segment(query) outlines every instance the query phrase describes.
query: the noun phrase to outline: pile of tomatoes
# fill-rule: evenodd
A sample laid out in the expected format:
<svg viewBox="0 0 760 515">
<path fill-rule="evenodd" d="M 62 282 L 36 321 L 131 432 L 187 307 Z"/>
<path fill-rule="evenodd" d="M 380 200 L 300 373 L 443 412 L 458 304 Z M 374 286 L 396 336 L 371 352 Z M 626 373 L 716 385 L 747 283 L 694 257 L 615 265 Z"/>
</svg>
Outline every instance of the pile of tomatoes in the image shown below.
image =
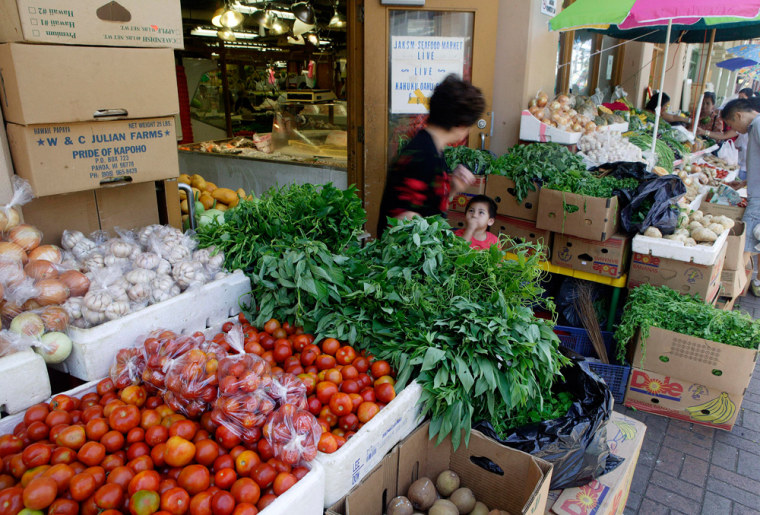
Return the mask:
<svg viewBox="0 0 760 515">
<path fill-rule="evenodd" d="M 313 335 L 303 333 L 300 329 L 273 319 L 267 322 L 261 332 L 252 326 L 242 315 L 238 320 L 242 326 L 245 352 L 261 357 L 271 368 L 271 373 L 277 378 L 269 387 L 269 396 L 277 398 L 277 387 L 287 395 L 287 403 L 296 404 L 298 386 L 293 384 L 294 375 L 305 385 L 306 403 L 303 407 L 316 416 L 323 431 L 318 444 L 319 451 L 332 454 L 386 405 L 394 399 L 396 395 L 394 373 L 387 361 L 375 360 L 332 338 L 325 339 L 316 346 Z M 213 338 L 215 342 L 224 345 L 234 324 L 228 322 L 223 328 L 223 332 Z"/>
<path fill-rule="evenodd" d="M 0 515 L 26 513 L 113 515 L 117 513 L 150 514 L 257 514 L 309 472 L 304 464 L 293 465 L 276 458 L 272 447 L 262 438 L 254 450 L 241 446 L 241 440 L 223 426 L 217 426 L 206 412 L 197 422 L 175 412 L 156 395 L 149 396 L 145 386 L 131 385 L 121 390 L 116 389 L 111 379 L 105 379 L 97 384 L 97 390 L 79 399 L 59 394 L 48 403 L 30 407 L 11 435 L 0 435 Z"/>
</svg>

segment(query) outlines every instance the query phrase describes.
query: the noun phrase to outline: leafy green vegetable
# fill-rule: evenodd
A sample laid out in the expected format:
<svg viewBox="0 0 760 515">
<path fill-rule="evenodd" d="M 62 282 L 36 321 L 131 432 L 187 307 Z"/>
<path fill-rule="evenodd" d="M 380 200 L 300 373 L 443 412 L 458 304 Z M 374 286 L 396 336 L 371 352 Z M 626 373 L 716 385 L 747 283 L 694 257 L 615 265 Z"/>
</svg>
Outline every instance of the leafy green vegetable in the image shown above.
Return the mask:
<svg viewBox="0 0 760 515">
<path fill-rule="evenodd" d="M 632 178 L 618 179 L 611 176 L 607 176 L 599 177 L 585 170 L 570 170 L 564 173 L 554 176 L 544 187 L 555 190 L 569 192 L 593 197 L 604 198 L 611 198 L 617 190 L 635 190 L 639 184 L 637 180 Z"/>
<path fill-rule="evenodd" d="M 661 139 L 658 139 L 655 145 L 655 152 L 658 156 L 657 165 L 665 168 L 668 172 L 672 172 L 675 159 L 674 151 Z M 652 142 L 652 138 L 651 134 L 632 134 L 627 136 L 631 143 L 646 151 L 651 149 Z"/>
<path fill-rule="evenodd" d="M 466 146 L 459 146 L 455 147 L 447 147 L 444 152 L 444 156 L 446 160 L 448 167 L 452 170 L 461 163 L 474 174 L 479 175 L 484 175 L 492 173 L 491 171 L 492 163 L 494 159 L 490 152 L 477 149 L 473 149 Z"/>
<path fill-rule="evenodd" d="M 224 213 L 224 223 L 209 223 L 197 229 L 200 247 L 214 246 L 225 253 L 225 267 L 229 270 L 242 269 L 248 273 L 257 268 L 259 258 L 266 253 L 270 247 L 281 249 L 300 239 L 322 242 L 330 252 L 337 252 L 355 241 L 363 226 L 366 216 L 354 187 L 342 191 L 329 184 L 321 186 L 306 184 L 270 190 L 260 197 L 250 200 L 241 200 L 238 206 Z"/>
<path fill-rule="evenodd" d="M 643 344 L 649 336 L 649 327 L 655 327 L 725 344 L 752 349 L 756 349 L 760 343 L 760 321 L 754 320 L 747 314 L 735 311 L 722 311 L 707 304 L 696 296 L 686 296 L 665 286 L 659 287 L 648 285 L 642 285 L 630 291 L 620 324 L 615 332 L 615 338 L 618 343 L 618 359 L 625 359 L 627 347 L 640 328 Z"/>
<path fill-rule="evenodd" d="M 557 175 L 568 170 L 584 170 L 585 166 L 582 157 L 569 151 L 565 146 L 554 143 L 535 143 L 531 144 L 514 146 L 508 153 L 501 156 L 493 163 L 493 172 L 510 177 L 515 183 L 515 195 L 517 202 L 522 202 L 530 191 L 536 191 L 536 183 L 541 184 L 548 182 Z"/>
<path fill-rule="evenodd" d="M 490 421 L 493 428 L 502 439 L 506 438 L 512 429 L 545 421 L 557 419 L 567 414 L 573 402 L 573 396 L 568 392 L 563 391 L 552 396 L 541 406 L 537 406 L 532 409 L 517 416 L 509 418 L 501 416 L 497 417 Z M 499 404 L 499 408 L 503 407 Z"/>
</svg>

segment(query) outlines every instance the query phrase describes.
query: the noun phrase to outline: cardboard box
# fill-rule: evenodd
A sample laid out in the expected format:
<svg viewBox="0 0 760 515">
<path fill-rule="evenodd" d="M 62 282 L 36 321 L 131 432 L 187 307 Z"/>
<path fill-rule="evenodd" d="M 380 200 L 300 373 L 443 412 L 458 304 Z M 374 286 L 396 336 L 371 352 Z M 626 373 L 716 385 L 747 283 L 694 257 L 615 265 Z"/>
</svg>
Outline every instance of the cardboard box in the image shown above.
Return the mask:
<svg viewBox="0 0 760 515">
<path fill-rule="evenodd" d="M 40 197 L 65 193 L 95 189 L 114 182 L 150 182 L 179 176 L 179 168 L 174 121 L 173 117 L 81 123 L 63 123 L 27 126 L 12 124 L 7 125 L 8 136 L 16 174 L 29 181 L 36 196 Z"/>
<path fill-rule="evenodd" d="M 744 396 L 743 392 L 728 392 L 692 379 L 683 379 L 633 367 L 631 373 L 625 399 L 625 406 L 667 417 L 728 431 L 732 429 L 737 419 Z"/>
<path fill-rule="evenodd" d="M 353 515 L 381 515 L 385 508 L 384 503 L 399 495 L 404 495 L 413 481 L 424 475 L 434 480 L 439 473 L 447 469 L 454 470 L 460 477 L 462 486 L 470 488 L 477 499 L 483 502 L 491 509 L 501 509 L 513 514 L 540 514 L 545 512 L 553 465 L 543 460 L 500 444 L 473 430 L 467 449 L 463 444 L 454 452 L 449 437 L 439 445 L 435 445 L 436 439 L 430 440 L 428 436 L 429 423 L 424 423 L 389 453 L 371 474 L 342 500 L 327 509 L 326 514 Z M 485 470 L 472 462 L 474 458 L 488 459 L 503 471 L 503 476 Z"/>
<path fill-rule="evenodd" d="M 184 48 L 180 0 L 155 0 L 148 2 L 137 0 L 123 0 L 108 2 L 101 0 L 78 0 L 74 2 L 60 2 L 53 0 L 0 0 L 0 41 L 26 41 L 31 42 L 76 45 Z"/>
<path fill-rule="evenodd" d="M 720 215 L 724 215 L 737 221 L 742 219 L 745 211 L 745 207 L 732 206 L 712 203 L 703 201 L 701 204 L 699 209 L 705 214 L 710 214 L 715 216 Z"/>
<path fill-rule="evenodd" d="M 473 196 L 485 194 L 487 180 L 486 176 L 476 176 L 474 184 L 466 188 L 461 192 L 454 196 L 450 205 L 450 210 L 458 212 L 464 213 L 467 203 Z"/>
<path fill-rule="evenodd" d="M 715 308 L 725 311 L 732 311 L 735 305 L 735 303 L 738 297 L 731 298 L 727 297 L 718 297 L 715 304 Z"/>
<path fill-rule="evenodd" d="M 742 222 L 736 222 L 734 227 L 729 232 L 724 270 L 745 270 L 745 265 L 744 253 L 746 238 L 746 225 Z"/>
<path fill-rule="evenodd" d="M 501 215 L 535 222 L 537 217 L 539 201 L 538 185 L 535 191 L 530 191 L 520 204 L 516 198 L 515 182 L 513 180 L 501 175 L 490 175 L 487 182 L 486 187 L 485 194 L 493 199 L 497 206 L 497 214 Z"/>
<path fill-rule="evenodd" d="M 656 286 L 667 286 L 684 294 L 697 294 L 707 302 L 711 302 L 719 293 L 721 286 L 721 276 L 725 254 L 725 245 L 714 265 L 703 265 L 659 257 L 633 252 L 630 267 L 628 281 L 628 288 L 632 289 L 642 284 L 650 284 Z"/>
<path fill-rule="evenodd" d="M 632 365 L 641 369 L 664 375 L 688 379 L 692 382 L 711 386 L 722 391 L 743 393 L 750 381 L 758 354 L 758 349 L 749 349 L 715 342 L 654 327 L 650 327 L 649 335 L 642 348 L 641 335 L 637 337 Z"/>
<path fill-rule="evenodd" d="M 554 265 L 614 278 L 619 278 L 628 271 L 631 238 L 622 234 L 617 234 L 603 242 L 579 238 L 571 236 L 556 234 L 554 240 L 552 258 L 552 264 Z"/>
<path fill-rule="evenodd" d="M 451 210 L 447 211 L 447 220 L 450 226 L 455 230 L 459 229 L 464 228 L 466 219 L 464 213 L 459 212 Z"/>
<path fill-rule="evenodd" d="M 748 279 L 746 271 L 743 266 L 740 270 L 726 270 L 725 267 L 721 274 L 721 282 L 722 288 L 720 296 L 735 299 L 742 294 L 747 285 Z"/>
<path fill-rule="evenodd" d="M 642 422 L 613 411 L 606 427 L 608 444 L 613 454 L 625 460 L 612 471 L 599 477 L 588 484 L 581 487 L 564 489 L 558 492 L 558 497 L 551 507 L 550 513 L 558 515 L 614 515 L 623 512 L 627 502 L 634 473 L 647 428 Z"/>
<path fill-rule="evenodd" d="M 538 229 L 532 221 L 524 220 L 497 215 L 492 232 L 499 234 L 505 234 L 518 240 L 529 243 L 539 244 L 543 246 L 542 257 L 547 261 L 551 255 L 552 235 L 551 231 Z"/>
<path fill-rule="evenodd" d="M 559 234 L 564 234 L 592 240 L 604 241 L 614 235 L 617 229 L 619 214 L 617 197 L 605 198 L 590 197 L 577 194 L 542 188 L 539 194 L 539 204 L 536 224 L 538 228 L 546 229 Z"/>
<path fill-rule="evenodd" d="M 5 205 L 9 203 L 13 195 L 12 178 L 14 174 L 9 146 L 5 126 L 3 122 L 3 112 L 0 105 L 0 205 Z"/>
<path fill-rule="evenodd" d="M 43 243 L 60 245 L 61 237 L 64 230 L 78 230 L 86 234 L 99 230 L 110 231 L 115 237 L 114 228 L 133 229 L 159 223 L 159 216 L 155 183 L 150 182 L 113 187 L 107 187 L 92 191 L 87 191 L 37 198 L 24 207 L 25 222 L 37 226 L 43 233 Z"/>
<path fill-rule="evenodd" d="M 173 115 L 179 112 L 178 94 L 174 53 L 171 49 L 149 49 L 59 46 L 11 43 L 0 45 L 0 76 L 3 85 L 0 94 L 6 121 L 22 125 L 44 124 L 59 122 L 84 122 L 102 120 L 147 118 Z M 51 85 L 55 85 L 55 94 L 51 94 Z"/>
</svg>

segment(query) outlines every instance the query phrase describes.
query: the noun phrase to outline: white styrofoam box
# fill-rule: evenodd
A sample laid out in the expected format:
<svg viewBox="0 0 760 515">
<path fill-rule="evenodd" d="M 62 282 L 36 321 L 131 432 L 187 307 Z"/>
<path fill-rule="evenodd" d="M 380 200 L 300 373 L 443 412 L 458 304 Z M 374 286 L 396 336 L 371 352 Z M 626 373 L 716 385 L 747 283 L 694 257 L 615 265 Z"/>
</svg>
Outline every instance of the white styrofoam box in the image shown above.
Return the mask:
<svg viewBox="0 0 760 515">
<path fill-rule="evenodd" d="M 91 380 L 108 376 L 112 364 L 119 349 L 131 346 L 141 337 L 156 329 L 165 329 L 177 332 L 191 333 L 213 327 L 240 312 L 240 302 L 249 302 L 247 297 L 251 290 L 250 281 L 242 271 L 237 271 L 224 278 L 208 283 L 197 289 L 183 293 L 166 301 L 152 305 L 117 320 L 111 321 L 89 329 L 69 328 L 69 334 L 73 343 L 72 353 L 62 364 L 55 367 L 80 379 Z"/>
<path fill-rule="evenodd" d="M 319 453 L 316 459 L 325 469 L 325 485 L 324 506 L 329 507 L 342 498 L 369 474 L 388 452 L 400 441 L 411 433 L 419 424 L 421 407 L 418 403 L 423 389 L 416 381 L 412 381 L 387 405 L 355 434 L 338 450 L 332 454 Z"/>
<path fill-rule="evenodd" d="M 567 132 L 546 124 L 539 120 L 527 110 L 523 110 L 521 114 L 520 132 L 519 139 L 527 141 L 552 142 L 563 144 L 576 144 L 582 136 L 582 133 Z"/>
<path fill-rule="evenodd" d="M 0 408 L 7 413 L 14 414 L 50 397 L 51 388 L 46 364 L 42 356 L 30 349 L 26 349 L 0 358 Z"/>
<path fill-rule="evenodd" d="M 24 413 L 20 412 L 0 419 L 0 435 L 12 433 L 15 426 L 19 423 L 23 421 Z M 81 385 L 71 390 L 62 393 L 70 396 L 79 398 L 88 393 L 96 391 L 98 381 L 91 381 Z M 41 402 L 47 402 L 52 399 L 49 393 L 48 395 L 34 403 L 35 404 Z"/>
<path fill-rule="evenodd" d="M 615 131 L 623 133 L 628 131 L 629 127 L 629 123 L 627 122 L 621 122 L 619 123 L 609 124 L 606 126 L 608 130 Z"/>
<path fill-rule="evenodd" d="M 305 476 L 287 491 L 281 495 L 270 505 L 260 512 L 261 515 L 322 515 L 324 511 L 325 480 L 325 472 L 323 466 L 315 460 L 309 463 L 311 469 Z"/>
<path fill-rule="evenodd" d="M 714 264 L 717 260 L 720 253 L 726 243 L 729 231 L 724 231 L 711 246 L 702 245 L 698 245 L 691 247 L 687 247 L 681 242 L 659 238 L 648 237 L 638 234 L 633 238 L 632 245 L 632 251 L 641 254 L 649 254 L 653 256 L 709 266 Z"/>
</svg>

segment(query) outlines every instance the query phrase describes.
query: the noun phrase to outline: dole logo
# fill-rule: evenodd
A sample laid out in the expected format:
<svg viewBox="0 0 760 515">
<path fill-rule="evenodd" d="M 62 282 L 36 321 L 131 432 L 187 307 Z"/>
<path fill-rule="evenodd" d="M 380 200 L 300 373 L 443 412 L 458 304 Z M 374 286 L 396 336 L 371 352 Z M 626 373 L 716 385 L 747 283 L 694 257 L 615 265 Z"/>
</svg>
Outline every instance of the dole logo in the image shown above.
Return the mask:
<svg viewBox="0 0 760 515">
<path fill-rule="evenodd" d="M 676 401 L 680 402 L 683 391 L 683 387 L 680 383 L 672 382 L 670 378 L 666 376 L 664 379 L 650 378 L 646 372 L 638 370 L 633 370 L 632 375 L 630 390 L 648 395 L 652 395 L 659 398 Z"/>
</svg>

